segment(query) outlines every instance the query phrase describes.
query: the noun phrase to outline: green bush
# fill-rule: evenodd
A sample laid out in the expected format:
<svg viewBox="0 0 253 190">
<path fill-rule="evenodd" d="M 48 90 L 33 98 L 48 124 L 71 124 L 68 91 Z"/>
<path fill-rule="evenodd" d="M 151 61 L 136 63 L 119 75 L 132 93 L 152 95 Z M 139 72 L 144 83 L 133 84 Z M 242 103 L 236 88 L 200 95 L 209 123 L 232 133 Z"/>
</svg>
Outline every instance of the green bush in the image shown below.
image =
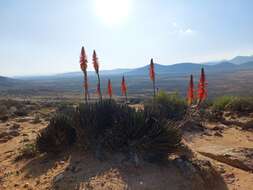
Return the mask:
<svg viewBox="0 0 253 190">
<path fill-rule="evenodd" d="M 148 160 L 153 161 L 167 158 L 168 154 L 174 150 L 180 143 L 181 139 L 181 135 L 176 127 L 169 127 L 166 121 L 167 120 L 155 118 L 153 113 L 149 110 L 141 110 L 137 111 L 124 104 L 125 105 L 118 104 L 112 100 L 105 100 L 96 103 L 82 104 L 74 110 L 72 110 L 72 114 L 68 113 L 68 117 L 63 115 L 59 118 L 54 118 L 46 129 L 38 138 L 37 142 L 42 145 L 42 148 L 38 148 L 43 152 L 53 152 L 50 150 L 59 147 L 59 149 L 64 150 L 62 145 L 70 145 L 67 140 L 73 128 L 75 129 L 76 139 L 79 144 L 94 152 L 98 159 L 102 159 L 105 152 L 122 152 L 128 155 L 138 155 Z M 62 137 L 59 140 L 58 137 Z"/>
<path fill-rule="evenodd" d="M 253 97 L 237 97 L 232 100 L 234 101 L 232 101 L 227 105 L 227 109 L 230 111 L 241 113 L 252 113 L 253 111 Z"/>
<path fill-rule="evenodd" d="M 216 98 L 213 102 L 212 109 L 216 111 L 222 111 L 226 110 L 228 105 L 236 99 L 236 97 L 232 96 L 223 96 Z"/>
<path fill-rule="evenodd" d="M 20 154 L 14 159 L 17 161 L 22 159 L 26 159 L 35 157 L 37 154 L 38 153 L 36 145 L 33 143 L 29 143 L 31 144 L 25 144 L 23 148 L 21 149 Z"/>
<path fill-rule="evenodd" d="M 49 125 L 45 128 L 42 131 L 38 136 L 36 142 L 36 146 L 38 150 L 38 151 L 43 152 L 51 152 L 49 153 L 59 152 L 66 149 L 76 141 L 76 132 L 72 126 L 73 122 L 72 118 L 68 115 L 60 114 L 62 113 L 57 113 L 56 116 L 51 119 Z"/>
<path fill-rule="evenodd" d="M 162 91 L 160 91 L 157 95 L 154 100 L 149 100 L 144 106 L 146 110 L 151 110 L 152 113 L 158 118 L 165 118 L 171 120 L 179 120 L 183 118 L 186 112 L 187 106 L 187 102 L 176 93 L 168 94 L 166 92 Z"/>
<path fill-rule="evenodd" d="M 227 96 L 223 96 L 214 100 L 212 108 L 212 110 L 219 111 L 229 111 L 241 113 L 248 113 L 253 112 L 253 97 L 243 97 Z"/>
</svg>

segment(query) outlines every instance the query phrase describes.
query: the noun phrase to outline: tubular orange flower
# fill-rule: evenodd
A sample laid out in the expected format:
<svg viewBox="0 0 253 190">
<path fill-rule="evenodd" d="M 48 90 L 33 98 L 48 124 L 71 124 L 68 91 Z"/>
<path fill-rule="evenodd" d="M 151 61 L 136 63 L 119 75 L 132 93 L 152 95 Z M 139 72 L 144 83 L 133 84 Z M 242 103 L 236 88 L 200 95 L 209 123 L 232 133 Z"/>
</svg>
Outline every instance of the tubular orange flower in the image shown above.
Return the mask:
<svg viewBox="0 0 253 190">
<path fill-rule="evenodd" d="M 189 88 L 188 86 L 188 91 L 187 95 L 188 105 L 191 105 L 193 103 L 194 97 L 194 88 L 193 75 L 191 75 L 190 77 Z"/>
<path fill-rule="evenodd" d="M 149 73 L 150 79 L 152 80 L 153 84 L 153 95 L 155 98 L 156 93 L 155 88 L 155 73 L 154 66 L 153 57 L 150 62 L 150 66 Z"/>
<path fill-rule="evenodd" d="M 122 95 L 125 95 L 126 97 L 127 89 L 127 88 L 124 76 L 123 75 L 121 85 L 121 89 Z"/>
<path fill-rule="evenodd" d="M 112 88 L 111 81 L 112 80 L 108 79 L 108 94 L 111 100 L 112 96 Z"/>
<path fill-rule="evenodd" d="M 95 71 L 97 75 L 98 81 L 97 88 L 97 92 L 100 98 L 100 100 L 102 100 L 102 96 L 101 91 L 100 82 L 99 67 L 98 59 L 96 53 L 95 49 L 93 52 L 93 64 Z"/>
<path fill-rule="evenodd" d="M 81 48 L 80 61 L 80 65 L 82 72 L 83 70 L 84 76 L 84 80 L 85 100 L 86 104 L 88 101 L 88 84 L 87 69 L 87 63 L 88 63 L 86 54 L 85 53 L 84 47 Z"/>
<path fill-rule="evenodd" d="M 87 69 L 87 63 L 88 63 L 86 54 L 85 53 L 84 47 L 81 48 L 80 62 L 80 66 L 82 71 L 86 71 Z"/>
<path fill-rule="evenodd" d="M 98 60 L 95 49 L 93 52 L 93 65 L 95 70 L 98 75 L 99 72 L 99 65 Z"/>
<path fill-rule="evenodd" d="M 150 64 L 150 69 L 149 72 L 150 78 L 153 82 L 155 80 L 155 76 L 154 65 L 153 59 L 152 57 Z"/>
<path fill-rule="evenodd" d="M 204 73 L 204 68 L 201 68 L 201 73 L 199 82 L 198 87 L 198 97 L 199 103 L 200 103 L 206 99 L 207 98 L 207 94 L 206 85 L 207 87 L 205 72 Z"/>
</svg>

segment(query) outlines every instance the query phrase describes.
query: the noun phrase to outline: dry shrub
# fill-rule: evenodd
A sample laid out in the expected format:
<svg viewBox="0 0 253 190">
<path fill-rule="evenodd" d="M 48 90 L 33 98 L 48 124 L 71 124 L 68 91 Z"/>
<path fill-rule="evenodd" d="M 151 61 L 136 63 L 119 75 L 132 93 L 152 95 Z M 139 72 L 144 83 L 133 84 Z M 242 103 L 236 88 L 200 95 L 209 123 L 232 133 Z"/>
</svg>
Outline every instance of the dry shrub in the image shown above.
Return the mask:
<svg viewBox="0 0 253 190">
<path fill-rule="evenodd" d="M 181 135 L 178 129 L 169 125 L 165 119 L 156 118 L 152 111 L 153 110 L 145 110 L 137 111 L 126 105 L 117 104 L 115 101 L 109 100 L 105 100 L 96 103 L 82 104 L 81 103 L 77 109 L 72 109 L 68 115 L 64 114 L 60 116 L 56 115 L 56 117 L 52 119 L 49 125 L 40 135 L 37 140 L 37 143 L 41 152 L 53 152 L 53 150 L 65 150 L 65 147 L 70 145 L 77 140 L 77 143 L 85 147 L 94 152 L 99 159 L 102 158 L 105 152 L 122 152 L 131 155 L 137 155 L 150 161 L 154 161 L 163 159 L 167 157 L 169 153 L 174 151 L 180 143 L 181 139 Z M 72 134 L 78 134 L 76 136 Z"/>
<path fill-rule="evenodd" d="M 62 113 L 57 113 L 50 121 L 49 125 L 44 129 L 42 131 L 38 136 L 36 141 L 36 145 L 37 149 L 41 152 L 46 152 L 55 153 L 60 152 L 64 150 L 73 144 L 76 140 L 76 133 L 73 127 L 72 126 L 73 121 L 71 119 L 68 115 L 60 114 Z"/>
</svg>

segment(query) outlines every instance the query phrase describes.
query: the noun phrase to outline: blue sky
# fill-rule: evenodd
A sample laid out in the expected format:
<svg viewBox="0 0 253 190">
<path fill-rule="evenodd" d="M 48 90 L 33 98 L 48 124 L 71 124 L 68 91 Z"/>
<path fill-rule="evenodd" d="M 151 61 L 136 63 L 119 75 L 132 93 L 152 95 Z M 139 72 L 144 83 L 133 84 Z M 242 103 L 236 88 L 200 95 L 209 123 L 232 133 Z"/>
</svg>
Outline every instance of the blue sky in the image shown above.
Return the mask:
<svg viewBox="0 0 253 190">
<path fill-rule="evenodd" d="M 96 49 L 100 61 L 101 69 L 124 68 L 133 68 L 148 64 L 151 57 L 159 64 L 172 64 L 180 62 L 201 62 L 231 58 L 238 55 L 253 55 L 253 0 L 247 0 L 140 0 L 116 0 L 121 2 L 116 4 L 114 0 L 18 0 L 0 0 L 0 75 L 8 76 L 59 73 L 79 70 L 79 57 L 81 46 L 84 45 L 89 59 L 89 69 L 93 69 L 91 62 L 92 50 Z"/>
</svg>

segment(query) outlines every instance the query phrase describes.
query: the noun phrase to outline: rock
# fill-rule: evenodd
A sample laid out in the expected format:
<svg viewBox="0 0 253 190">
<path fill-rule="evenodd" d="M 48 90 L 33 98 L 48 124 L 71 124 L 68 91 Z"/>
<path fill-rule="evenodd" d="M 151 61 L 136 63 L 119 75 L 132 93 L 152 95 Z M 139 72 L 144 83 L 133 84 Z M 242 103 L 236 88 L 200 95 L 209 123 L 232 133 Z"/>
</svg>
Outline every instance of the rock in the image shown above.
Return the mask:
<svg viewBox="0 0 253 190">
<path fill-rule="evenodd" d="M 219 174 L 212 166 L 210 162 L 205 160 L 188 160 L 180 158 L 176 158 L 174 161 L 175 164 L 179 169 L 181 173 L 185 178 L 189 179 L 192 183 L 189 184 L 186 189 L 203 189 L 208 190 L 219 189 L 223 189 L 224 187 L 224 183 L 222 178 Z"/>
<path fill-rule="evenodd" d="M 202 124 L 193 120 L 188 120 L 186 121 L 180 125 L 180 127 L 182 131 L 193 132 L 202 132 L 204 131 L 204 127 L 201 125 Z"/>
<path fill-rule="evenodd" d="M 39 115 L 37 113 L 37 116 L 36 114 L 34 118 L 31 122 L 32 124 L 36 124 L 41 123 L 41 121 Z"/>
<path fill-rule="evenodd" d="M 204 134 L 202 135 L 211 136 L 213 135 L 211 134 L 210 133 L 206 131 L 207 132 L 202 133 Z"/>
<path fill-rule="evenodd" d="M 9 128 L 11 129 L 15 129 L 13 130 L 18 129 L 20 128 L 20 124 L 14 123 L 13 123 L 11 127 Z"/>
<path fill-rule="evenodd" d="M 8 132 L 8 136 L 9 135 L 13 137 L 19 136 L 20 134 L 20 132 L 16 130 L 11 130 Z"/>
<path fill-rule="evenodd" d="M 16 113 L 18 111 L 16 107 L 15 106 L 11 106 L 9 109 L 9 113 L 12 115 L 15 115 L 15 111 Z"/>
<path fill-rule="evenodd" d="M 223 126 L 225 125 L 218 125 L 214 127 L 213 126 L 212 130 L 219 131 L 223 131 L 225 127 Z"/>
<path fill-rule="evenodd" d="M 6 138 L 2 138 L 4 139 L 0 139 L 0 143 L 4 143 L 8 141 L 10 139 Z"/>
<path fill-rule="evenodd" d="M 190 161 L 182 159 L 183 158 L 176 158 L 174 161 L 174 162 L 176 165 L 180 170 L 185 177 L 189 178 L 194 174 L 192 173 L 196 173 L 196 170 L 194 166 L 192 165 Z"/>
<path fill-rule="evenodd" d="M 226 171 L 223 166 L 219 166 L 217 169 L 218 172 L 222 174 L 224 174 Z"/>
<path fill-rule="evenodd" d="M 40 184 L 40 179 L 37 179 L 36 181 L 36 185 Z"/>
<path fill-rule="evenodd" d="M 63 165 L 64 163 L 65 165 L 65 161 L 60 161 L 59 164 Z"/>
<path fill-rule="evenodd" d="M 64 178 L 64 174 L 62 173 L 60 174 L 56 176 L 55 175 L 54 182 L 56 183 L 63 179 Z"/>
<path fill-rule="evenodd" d="M 6 142 L 11 139 L 15 137 L 20 135 L 20 133 L 19 129 L 15 129 L 18 127 L 16 126 L 14 126 L 14 129 L 11 127 L 4 130 L 1 130 L 0 133 L 0 142 L 2 143 Z"/>
<path fill-rule="evenodd" d="M 229 184 L 231 184 L 235 182 L 235 175 L 232 173 L 227 173 L 229 174 L 225 174 L 224 177 L 225 181 Z"/>
<path fill-rule="evenodd" d="M 223 137 L 224 136 L 220 133 L 222 132 L 216 131 L 214 134 L 214 135 L 219 137 Z"/>
<path fill-rule="evenodd" d="M 22 118 L 18 118 L 17 117 L 16 122 L 26 122 L 34 120 L 33 119 L 33 117 L 20 117 Z"/>
<path fill-rule="evenodd" d="M 77 173 L 83 169 L 75 166 L 72 166 L 70 170 L 72 171 L 70 172 Z"/>
<path fill-rule="evenodd" d="M 8 121 L 9 117 L 8 115 L 1 115 L 0 117 L 0 121 L 4 122 Z"/>
<path fill-rule="evenodd" d="M 2 138 L 8 135 L 9 134 L 5 131 L 1 132 L 0 133 L 0 138 Z"/>
<path fill-rule="evenodd" d="M 251 120 L 247 122 L 242 125 L 242 129 L 247 130 L 253 130 L 253 120 Z"/>
<path fill-rule="evenodd" d="M 24 138 L 22 142 L 21 140 L 22 143 L 31 141 L 27 138 Z"/>
<path fill-rule="evenodd" d="M 29 187 L 29 183 L 25 183 L 23 187 L 26 188 L 28 188 Z"/>
<path fill-rule="evenodd" d="M 247 171 L 253 171 L 253 148 L 229 148 L 221 146 L 211 146 L 207 147 L 203 147 L 205 148 L 199 150 L 198 152 L 203 155 L 216 160 L 227 164 L 240 169 Z"/>
</svg>

